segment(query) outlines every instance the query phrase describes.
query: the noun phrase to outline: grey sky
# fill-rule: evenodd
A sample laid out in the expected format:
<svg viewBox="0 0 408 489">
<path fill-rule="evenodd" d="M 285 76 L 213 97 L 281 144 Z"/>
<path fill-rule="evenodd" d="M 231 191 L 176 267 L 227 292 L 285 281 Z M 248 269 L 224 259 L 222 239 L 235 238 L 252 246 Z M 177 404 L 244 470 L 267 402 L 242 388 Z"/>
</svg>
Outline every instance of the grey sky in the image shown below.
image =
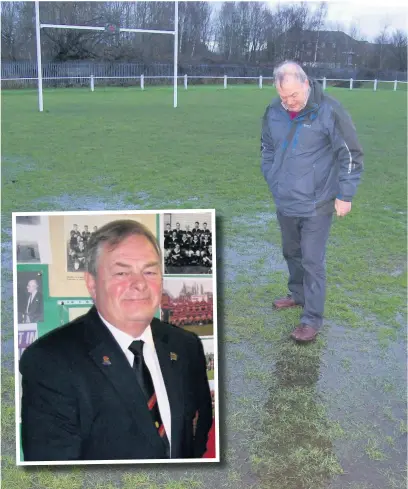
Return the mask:
<svg viewBox="0 0 408 489">
<path fill-rule="evenodd" d="M 372 41 L 387 24 L 389 33 L 395 30 L 399 29 L 407 31 L 408 27 L 408 11 L 407 2 L 394 1 L 384 2 L 370 1 L 372 2 L 354 0 L 353 2 L 347 1 L 329 2 L 327 20 L 329 25 L 339 22 L 344 25 L 348 29 L 351 24 L 355 23 L 359 28 L 360 32 L 368 41 Z"/>
<path fill-rule="evenodd" d="M 343 24 L 346 33 L 352 24 L 357 24 L 361 36 L 367 40 L 372 42 L 384 27 L 387 23 L 388 27 L 387 33 L 390 33 L 396 29 L 408 31 L 408 9 L 406 0 L 391 0 L 387 1 L 369 0 L 328 0 L 328 10 L 326 26 L 328 30 L 335 30 L 338 23 Z M 298 3 L 293 1 L 284 0 L 268 2 L 272 10 L 279 4 Z M 311 0 L 305 0 L 309 3 L 317 6 L 318 2 Z"/>
</svg>

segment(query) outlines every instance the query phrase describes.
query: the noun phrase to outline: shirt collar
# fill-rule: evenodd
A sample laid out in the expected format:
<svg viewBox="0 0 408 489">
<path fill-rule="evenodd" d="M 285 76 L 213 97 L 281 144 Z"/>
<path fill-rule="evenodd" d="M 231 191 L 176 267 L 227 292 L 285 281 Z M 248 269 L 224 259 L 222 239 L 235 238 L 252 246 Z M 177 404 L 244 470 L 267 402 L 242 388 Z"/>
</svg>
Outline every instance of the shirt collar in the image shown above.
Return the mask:
<svg viewBox="0 0 408 489">
<path fill-rule="evenodd" d="M 132 342 L 136 340 L 140 340 L 144 341 L 144 343 L 154 347 L 154 345 L 150 323 L 146 328 L 142 334 L 138 337 L 134 337 L 116 327 L 108 322 L 98 311 L 98 313 L 102 321 L 107 327 L 123 350 L 126 351 Z"/>
</svg>

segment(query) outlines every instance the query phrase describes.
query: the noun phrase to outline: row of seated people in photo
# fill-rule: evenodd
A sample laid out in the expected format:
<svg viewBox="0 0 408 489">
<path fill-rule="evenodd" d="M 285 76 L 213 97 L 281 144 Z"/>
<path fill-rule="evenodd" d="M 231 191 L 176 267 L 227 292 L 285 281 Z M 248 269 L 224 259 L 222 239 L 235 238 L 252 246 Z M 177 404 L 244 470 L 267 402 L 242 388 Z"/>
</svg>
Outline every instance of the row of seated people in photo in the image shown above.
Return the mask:
<svg viewBox="0 0 408 489">
<path fill-rule="evenodd" d="M 200 242 L 204 239 L 205 235 L 209 241 L 211 241 L 212 235 L 211 231 L 207 228 L 207 224 L 205 221 L 202 228 L 199 227 L 199 223 L 198 220 L 195 224 L 194 228 L 190 230 L 190 226 L 186 225 L 185 229 L 181 229 L 180 223 L 178 221 L 176 224 L 176 228 L 172 230 L 171 228 L 171 224 L 169 223 L 166 224 L 166 228 L 164 232 L 164 236 L 165 242 L 170 239 L 175 240 L 181 241 L 184 235 L 186 239 L 192 243 L 194 236 L 198 236 L 198 241 Z"/>
<path fill-rule="evenodd" d="M 187 234 L 183 234 L 180 239 L 177 237 L 175 231 L 172 236 L 165 237 L 164 244 L 165 250 L 169 250 L 174 249 L 178 244 L 182 248 L 189 248 L 194 251 L 206 249 L 211 245 L 212 245 L 211 236 L 207 235 L 203 235 L 201 238 L 197 235 L 194 235 L 190 240 Z"/>
<path fill-rule="evenodd" d="M 173 325 L 181 327 L 189 325 L 192 326 L 199 326 L 207 324 L 213 324 L 213 319 L 212 315 L 197 315 L 193 316 L 179 315 L 172 315 L 169 321 Z"/>
<path fill-rule="evenodd" d="M 178 244 L 176 244 L 174 248 L 165 249 L 165 264 L 171 266 L 202 266 L 210 268 L 212 267 L 212 248 L 211 244 L 207 247 L 194 247 L 191 245 L 184 245 L 183 247 Z"/>
</svg>

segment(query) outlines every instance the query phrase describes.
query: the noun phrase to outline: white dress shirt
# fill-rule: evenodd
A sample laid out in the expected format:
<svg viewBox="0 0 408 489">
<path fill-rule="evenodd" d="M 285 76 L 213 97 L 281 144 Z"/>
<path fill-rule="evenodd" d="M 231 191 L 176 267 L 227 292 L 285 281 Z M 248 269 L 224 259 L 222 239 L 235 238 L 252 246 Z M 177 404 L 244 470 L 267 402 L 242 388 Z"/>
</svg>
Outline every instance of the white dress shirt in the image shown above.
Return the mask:
<svg viewBox="0 0 408 489">
<path fill-rule="evenodd" d="M 135 338 L 114 326 L 104 319 L 98 312 L 101 319 L 110 331 L 119 345 L 126 357 L 131 367 L 133 367 L 134 355 L 128 348 L 134 340 L 141 340 L 144 342 L 143 349 L 143 357 L 151 375 L 157 399 L 159 409 L 163 424 L 171 447 L 171 415 L 169 401 L 162 374 L 157 353 L 155 348 L 150 324 L 144 331 L 140 337 Z"/>
<path fill-rule="evenodd" d="M 31 293 L 28 299 L 28 301 L 26 309 L 26 313 L 28 313 L 29 306 L 30 306 L 33 301 L 36 294 L 36 292 L 32 293 Z"/>
</svg>

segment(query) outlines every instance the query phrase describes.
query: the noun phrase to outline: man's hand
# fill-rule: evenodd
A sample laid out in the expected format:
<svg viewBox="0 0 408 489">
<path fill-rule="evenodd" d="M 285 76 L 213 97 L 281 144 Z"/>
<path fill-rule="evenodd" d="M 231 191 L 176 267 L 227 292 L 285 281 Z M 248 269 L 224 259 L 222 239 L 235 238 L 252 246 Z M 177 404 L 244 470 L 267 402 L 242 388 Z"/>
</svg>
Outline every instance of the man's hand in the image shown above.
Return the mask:
<svg viewBox="0 0 408 489">
<path fill-rule="evenodd" d="M 336 199 L 335 202 L 335 208 L 337 215 L 338 216 L 342 217 L 348 214 L 351 210 L 351 202 L 341 201 L 343 200 Z"/>
</svg>

